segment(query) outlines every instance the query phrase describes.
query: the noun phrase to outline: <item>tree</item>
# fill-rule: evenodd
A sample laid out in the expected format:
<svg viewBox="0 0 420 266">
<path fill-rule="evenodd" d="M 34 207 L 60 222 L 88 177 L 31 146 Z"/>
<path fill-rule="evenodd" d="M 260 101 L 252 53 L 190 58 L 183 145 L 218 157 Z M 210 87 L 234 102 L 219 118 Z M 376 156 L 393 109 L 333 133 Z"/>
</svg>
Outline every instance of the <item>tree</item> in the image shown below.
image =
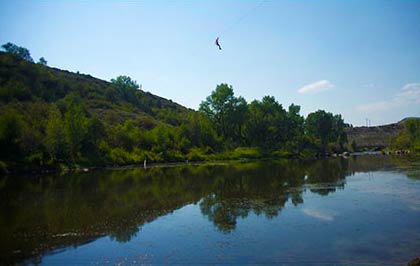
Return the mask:
<svg viewBox="0 0 420 266">
<path fill-rule="evenodd" d="M 63 121 L 61 113 L 57 106 L 54 103 L 51 107 L 48 117 L 48 122 L 46 128 L 45 146 L 50 156 L 50 159 L 54 162 L 60 159 L 64 158 L 65 150 L 65 138 L 63 125 Z"/>
<path fill-rule="evenodd" d="M 17 157 L 20 152 L 20 146 L 19 139 L 22 133 L 23 125 L 23 121 L 21 116 L 16 110 L 11 108 L 8 108 L 1 113 L 0 118 L 0 158 L 10 159 L 13 157 Z"/>
<path fill-rule="evenodd" d="M 192 146 L 197 147 L 209 147 L 216 148 L 217 142 L 217 135 L 214 128 L 213 128 L 209 118 L 198 112 L 193 112 L 195 113 L 191 114 L 187 123 L 187 135 L 190 141 Z"/>
<path fill-rule="evenodd" d="M 404 127 L 404 128 L 402 132 L 392 140 L 393 147 L 397 149 L 409 149 L 413 152 L 416 153 L 420 153 L 420 119 L 418 119 L 412 118 L 414 119 L 409 119 L 403 123 Z"/>
<path fill-rule="evenodd" d="M 291 104 L 288 109 L 287 115 L 286 136 L 287 141 L 286 146 L 288 151 L 295 153 L 299 152 L 303 149 L 302 144 L 303 146 L 304 121 L 305 121 L 304 117 L 300 115 L 300 109 L 301 109 L 299 105 Z"/>
<path fill-rule="evenodd" d="M 9 42 L 3 45 L 2 44 L 2 48 L 8 53 L 14 54 L 23 59 L 30 62 L 34 62 L 30 54 L 29 50 L 23 47 L 20 47 L 12 43 Z"/>
<path fill-rule="evenodd" d="M 216 86 L 216 88 L 200 105 L 199 111 L 209 118 L 213 122 L 218 133 L 220 135 L 226 140 L 232 140 L 240 134 L 242 130 L 241 128 L 245 118 L 247 104 L 244 98 L 240 97 L 236 98 L 233 91 L 232 86 L 223 83 Z"/>
<path fill-rule="evenodd" d="M 139 86 L 135 80 L 133 80 L 128 76 L 120 75 L 122 76 L 119 76 L 115 79 L 111 79 L 111 83 L 113 84 L 113 88 L 116 93 L 122 98 L 127 101 L 131 103 L 136 104 L 138 103 L 138 100 L 136 96 L 136 91 L 138 90 Z"/>
<path fill-rule="evenodd" d="M 249 106 L 249 117 L 246 124 L 247 138 L 247 144 L 254 146 L 258 146 L 261 148 L 271 150 L 279 149 L 283 148 L 286 139 L 286 124 L 287 114 L 282 105 L 277 102 L 274 97 L 265 95 L 261 101 L 254 100 Z"/>
<path fill-rule="evenodd" d="M 333 115 L 332 113 L 326 112 L 322 110 L 317 111 L 309 114 L 305 122 L 305 132 L 308 136 L 321 152 L 325 153 L 328 148 L 328 144 L 332 142 L 339 145 L 338 149 L 342 149 L 342 146 L 346 140 L 346 137 L 344 131 L 344 122 L 341 115 Z"/>
<path fill-rule="evenodd" d="M 199 110 L 210 118 L 215 124 L 219 134 L 223 135 L 225 138 L 228 135 L 226 121 L 229 114 L 230 108 L 233 104 L 234 98 L 234 93 L 232 87 L 225 84 L 219 84 L 216 88 L 200 105 Z"/>
<path fill-rule="evenodd" d="M 65 114 L 64 119 L 64 135 L 70 157 L 73 162 L 74 162 L 79 158 L 79 154 L 81 150 L 82 146 L 82 142 L 86 135 L 86 118 L 81 105 L 76 99 L 70 99 L 68 110 Z"/>
<path fill-rule="evenodd" d="M 136 90 L 140 87 L 139 86 L 135 80 L 133 80 L 128 76 L 120 75 L 122 76 L 119 76 L 115 79 L 111 79 L 111 83 L 115 84 L 117 87 L 126 90 Z"/>
<path fill-rule="evenodd" d="M 231 128 L 230 130 L 232 139 L 239 145 L 243 144 L 244 140 L 243 127 L 244 129 L 246 118 L 247 120 L 248 112 L 248 105 L 245 99 L 241 96 L 238 97 L 233 99 L 233 104 L 230 111 L 231 114 L 227 117 L 227 121 Z"/>
<path fill-rule="evenodd" d="M 47 62 L 45 58 L 43 57 L 39 58 L 39 61 L 36 63 L 44 66 L 47 66 Z"/>
</svg>

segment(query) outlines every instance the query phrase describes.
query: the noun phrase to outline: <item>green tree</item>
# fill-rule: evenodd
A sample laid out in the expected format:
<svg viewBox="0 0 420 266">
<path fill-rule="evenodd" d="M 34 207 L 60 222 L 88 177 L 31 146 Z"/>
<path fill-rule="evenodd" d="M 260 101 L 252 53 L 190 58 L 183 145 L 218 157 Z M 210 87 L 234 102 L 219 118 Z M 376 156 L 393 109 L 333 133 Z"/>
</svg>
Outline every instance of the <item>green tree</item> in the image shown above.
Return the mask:
<svg viewBox="0 0 420 266">
<path fill-rule="evenodd" d="M 46 128 L 45 146 L 52 162 L 55 162 L 64 158 L 65 158 L 65 151 L 66 147 L 62 115 L 60 111 L 54 103 L 51 107 L 48 117 L 48 122 Z"/>
<path fill-rule="evenodd" d="M 36 63 L 44 66 L 47 66 L 47 62 L 45 58 L 43 57 L 39 58 L 39 61 Z"/>
<path fill-rule="evenodd" d="M 23 47 L 20 47 L 12 43 L 9 42 L 3 45 L 2 44 L 2 48 L 8 53 L 14 54 L 22 59 L 27 60 L 25 61 L 33 62 L 33 60 L 30 54 L 29 50 Z"/>
<path fill-rule="evenodd" d="M 46 128 L 48 121 L 48 117 L 51 107 L 51 105 L 42 101 L 32 101 L 24 105 L 24 119 L 25 121 L 24 132 L 22 136 L 22 147 L 26 154 L 31 153 L 38 153 L 37 157 L 42 157 L 47 154 L 45 148 L 44 143 Z"/>
<path fill-rule="evenodd" d="M 0 116 L 0 154 L 1 158 L 8 159 L 17 159 L 20 154 L 20 138 L 22 133 L 23 125 L 23 120 L 20 114 L 16 110 L 11 108 L 6 108 L 8 109 L 4 110 Z"/>
<path fill-rule="evenodd" d="M 338 145 L 337 150 L 342 148 L 342 146 L 346 140 L 346 137 L 344 131 L 344 122 L 341 115 L 333 115 L 332 113 L 326 112 L 323 110 L 319 110 L 309 114 L 305 122 L 305 132 L 307 135 L 315 145 L 319 151 L 324 153 L 328 151 L 328 144 L 331 143 Z"/>
<path fill-rule="evenodd" d="M 70 157 L 72 162 L 76 162 L 80 157 L 80 152 L 82 147 L 82 143 L 86 135 L 86 117 L 83 110 L 82 105 L 74 99 L 72 99 L 69 106 L 67 111 L 64 117 L 64 133 L 65 139 Z"/>
<path fill-rule="evenodd" d="M 286 134 L 287 143 L 286 144 L 286 149 L 290 152 L 295 153 L 300 153 L 303 149 L 304 122 L 305 121 L 304 117 L 300 115 L 300 109 L 301 109 L 299 105 L 291 104 L 288 109 L 287 115 Z"/>
<path fill-rule="evenodd" d="M 187 135 L 193 147 L 210 147 L 213 149 L 217 149 L 218 143 L 217 134 L 214 129 L 209 118 L 205 116 L 199 112 L 194 112 L 189 118 L 187 125 Z"/>
<path fill-rule="evenodd" d="M 241 96 L 235 97 L 227 118 L 227 123 L 232 140 L 238 145 L 243 145 L 245 140 L 244 129 L 246 120 L 248 116 L 248 105 L 245 99 Z"/>
<path fill-rule="evenodd" d="M 420 153 L 420 119 L 409 119 L 403 123 L 404 127 L 404 128 L 402 132 L 392 140 L 392 144 L 393 148 L 398 149 L 409 149 L 413 152 L 416 153 Z"/>
<path fill-rule="evenodd" d="M 136 126 L 133 120 L 129 119 L 128 119 L 122 124 L 120 124 L 114 127 L 113 138 L 113 146 L 122 148 L 126 150 L 127 151 L 132 151 L 133 148 L 139 145 L 139 144 L 142 140 L 142 137 L 140 129 Z"/>
<path fill-rule="evenodd" d="M 115 79 L 111 79 L 112 87 L 113 85 L 113 90 L 123 99 L 133 104 L 137 104 L 138 100 L 136 96 L 136 93 L 139 87 L 139 86 L 135 80 L 133 80 L 128 76 L 120 75 L 122 76 L 119 76 Z"/>
<path fill-rule="evenodd" d="M 246 109 L 247 103 L 242 97 L 236 98 L 231 85 L 223 84 L 218 85 L 214 91 L 212 91 L 211 95 L 207 97 L 205 101 L 201 102 L 199 111 L 209 118 L 214 124 L 217 131 L 224 139 L 230 141 L 235 138 L 235 128 L 237 136 L 242 130 L 242 124 L 245 119 Z"/>
<path fill-rule="evenodd" d="M 128 76 L 120 75 L 115 79 L 111 79 L 111 82 L 120 88 L 123 88 L 127 90 L 136 90 L 140 87 L 139 86 L 135 80 L 133 80 Z"/>
<path fill-rule="evenodd" d="M 254 100 L 248 107 L 249 118 L 248 118 L 246 127 L 247 135 L 247 143 L 252 146 L 257 146 L 264 149 L 269 150 L 281 149 L 284 146 L 286 134 L 286 124 L 287 114 L 282 105 L 277 102 L 273 96 L 266 96 L 260 101 Z"/>
</svg>

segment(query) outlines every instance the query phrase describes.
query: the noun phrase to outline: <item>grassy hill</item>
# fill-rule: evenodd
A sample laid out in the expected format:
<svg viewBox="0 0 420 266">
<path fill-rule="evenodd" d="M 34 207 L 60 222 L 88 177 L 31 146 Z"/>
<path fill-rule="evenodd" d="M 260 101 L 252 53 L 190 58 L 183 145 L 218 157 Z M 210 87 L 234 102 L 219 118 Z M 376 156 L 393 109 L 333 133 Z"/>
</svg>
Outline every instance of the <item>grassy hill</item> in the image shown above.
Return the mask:
<svg viewBox="0 0 420 266">
<path fill-rule="evenodd" d="M 112 124 L 117 124 L 131 118 L 136 123 L 148 128 L 152 127 L 158 123 L 163 123 L 174 126 L 178 125 L 185 121 L 188 115 L 192 111 L 174 102 L 141 90 L 125 93 L 120 91 L 110 82 L 98 79 L 89 75 L 74 73 L 29 62 L 9 53 L 0 52 L 0 99 L 1 107 L 17 101 L 21 102 L 23 105 L 35 102 L 43 102 L 47 103 L 60 102 L 71 94 L 80 97 L 80 99 L 85 105 L 86 110 L 89 115 L 95 115 L 99 118 Z"/>
<path fill-rule="evenodd" d="M 146 157 L 151 161 L 175 161 L 184 160 L 191 146 L 203 147 L 214 141 L 204 133 L 194 139 L 194 130 L 212 133 L 210 124 L 195 111 L 163 98 L 138 89 L 137 83 L 126 76 L 120 76 L 110 82 L 98 79 L 88 75 L 66 71 L 30 62 L 10 53 L 0 52 L 0 172 L 15 169 L 23 170 L 27 167 L 57 167 L 62 166 L 117 165 L 143 162 Z M 200 140 L 202 136 L 207 138 L 207 142 Z"/>
</svg>

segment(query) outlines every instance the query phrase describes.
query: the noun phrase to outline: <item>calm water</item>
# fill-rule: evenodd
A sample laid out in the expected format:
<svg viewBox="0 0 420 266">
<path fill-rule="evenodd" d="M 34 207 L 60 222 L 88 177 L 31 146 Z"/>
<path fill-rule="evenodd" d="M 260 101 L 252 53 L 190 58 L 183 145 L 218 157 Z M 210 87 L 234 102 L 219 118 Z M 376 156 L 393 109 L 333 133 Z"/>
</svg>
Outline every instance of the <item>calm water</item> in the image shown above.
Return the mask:
<svg viewBox="0 0 420 266">
<path fill-rule="evenodd" d="M 11 177 L 0 181 L 0 264 L 55 265 L 295 265 L 404 265 L 411 259 L 420 255 L 420 162 L 401 157 L 373 156 L 362 156 L 348 159 L 330 159 L 314 161 L 271 161 L 206 165 L 196 165 L 161 168 L 116 170 L 49 176 L 39 178 Z"/>
</svg>

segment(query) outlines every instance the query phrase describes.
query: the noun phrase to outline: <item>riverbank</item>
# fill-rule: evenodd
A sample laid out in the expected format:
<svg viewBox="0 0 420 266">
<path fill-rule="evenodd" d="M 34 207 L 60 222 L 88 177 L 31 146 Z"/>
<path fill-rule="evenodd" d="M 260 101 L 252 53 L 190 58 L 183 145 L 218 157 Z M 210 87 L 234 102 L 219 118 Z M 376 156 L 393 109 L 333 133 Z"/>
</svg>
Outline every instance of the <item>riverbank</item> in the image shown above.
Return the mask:
<svg viewBox="0 0 420 266">
<path fill-rule="evenodd" d="M 71 166 L 63 164 L 51 166 L 52 165 L 32 167 L 34 168 L 26 167 L 14 171 L 10 171 L 6 168 L 4 163 L 0 161 L 3 165 L 0 164 L 0 176 L 4 176 L 16 174 L 33 175 L 56 173 L 83 172 L 88 172 L 98 170 L 126 169 L 139 168 L 173 167 L 189 165 L 199 165 L 203 164 L 212 165 L 220 165 L 237 162 L 259 161 L 276 160 L 284 159 L 289 160 L 314 160 L 327 158 L 340 157 L 347 158 L 353 156 L 378 155 L 391 156 L 397 156 L 404 155 L 412 157 L 416 157 L 420 156 L 419 154 L 414 154 L 409 151 L 372 151 L 350 152 L 344 152 L 339 154 L 335 153 L 332 154 L 328 153 L 294 154 L 283 152 L 276 152 L 268 154 L 255 153 L 249 151 L 249 148 L 248 151 L 241 154 L 231 152 L 214 154 L 205 158 L 189 160 L 188 159 L 176 161 L 145 161 L 138 163 L 120 165 L 116 164 L 93 165 L 75 165 Z M 245 151 L 243 147 L 241 151 Z"/>
</svg>

